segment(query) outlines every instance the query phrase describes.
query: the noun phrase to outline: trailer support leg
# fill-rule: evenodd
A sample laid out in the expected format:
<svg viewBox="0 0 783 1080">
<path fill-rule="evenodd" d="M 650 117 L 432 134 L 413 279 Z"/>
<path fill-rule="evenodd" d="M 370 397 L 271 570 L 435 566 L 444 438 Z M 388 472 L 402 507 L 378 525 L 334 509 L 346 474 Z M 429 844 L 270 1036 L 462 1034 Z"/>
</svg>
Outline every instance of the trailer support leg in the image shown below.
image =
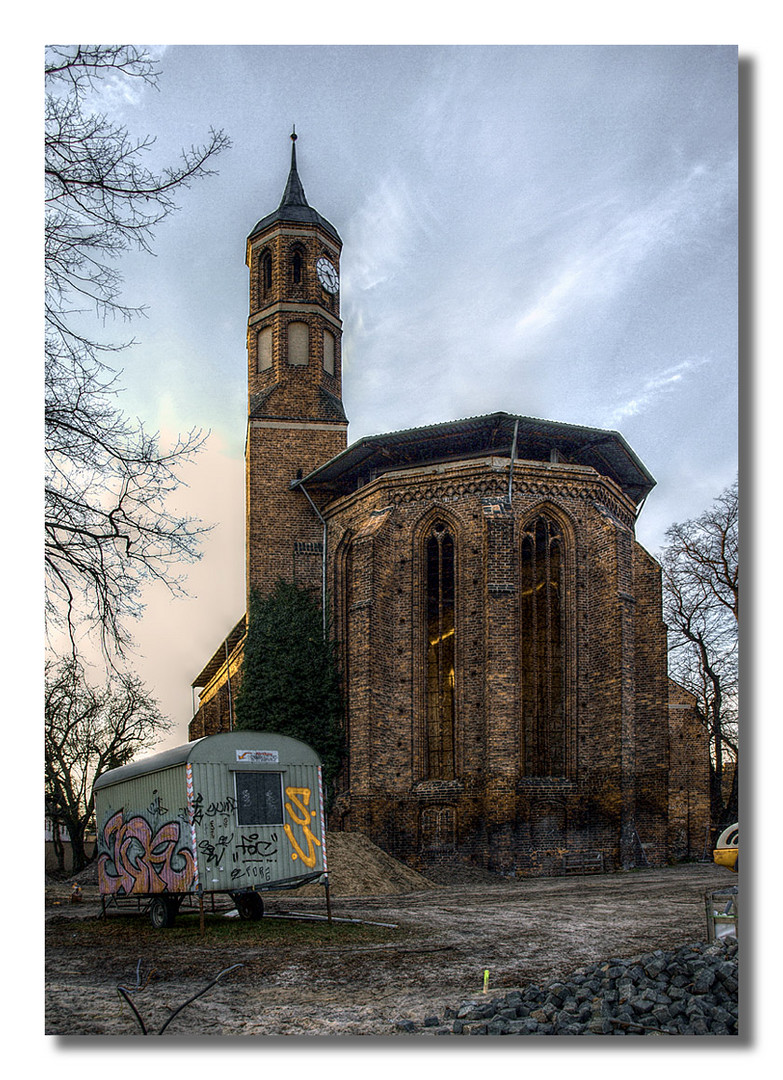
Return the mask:
<svg viewBox="0 0 783 1080">
<path fill-rule="evenodd" d="M 332 924 L 332 917 L 330 899 L 330 887 L 328 881 L 325 885 L 326 906 L 327 910 L 327 918 L 329 923 Z"/>
</svg>

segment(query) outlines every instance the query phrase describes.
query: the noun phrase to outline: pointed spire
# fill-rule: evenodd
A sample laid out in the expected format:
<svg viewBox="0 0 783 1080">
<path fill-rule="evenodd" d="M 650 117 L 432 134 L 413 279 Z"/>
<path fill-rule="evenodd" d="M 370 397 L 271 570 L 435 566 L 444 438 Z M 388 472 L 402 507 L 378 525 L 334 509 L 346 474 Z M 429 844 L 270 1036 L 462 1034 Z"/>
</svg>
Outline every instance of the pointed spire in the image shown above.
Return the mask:
<svg viewBox="0 0 783 1080">
<path fill-rule="evenodd" d="M 297 169 L 295 146 L 297 136 L 294 128 L 290 137 L 292 141 L 291 164 L 288 180 L 280 203 L 275 211 L 262 218 L 251 232 L 248 239 L 251 239 L 270 226 L 279 222 L 318 224 L 339 243 L 342 243 L 336 228 L 308 204 Z"/>
<path fill-rule="evenodd" d="M 292 141 L 291 162 L 290 172 L 284 193 L 278 209 L 284 206 L 298 205 L 299 206 L 308 206 L 303 187 L 297 171 L 295 145 L 297 138 L 294 124 L 292 133 L 290 137 Z"/>
</svg>

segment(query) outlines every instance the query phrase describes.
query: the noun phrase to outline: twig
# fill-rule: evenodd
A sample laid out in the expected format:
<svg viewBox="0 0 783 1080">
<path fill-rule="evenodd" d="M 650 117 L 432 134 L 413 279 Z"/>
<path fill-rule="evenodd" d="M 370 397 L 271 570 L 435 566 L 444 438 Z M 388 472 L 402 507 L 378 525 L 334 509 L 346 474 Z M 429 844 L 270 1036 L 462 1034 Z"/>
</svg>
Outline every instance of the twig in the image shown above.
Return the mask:
<svg viewBox="0 0 783 1080">
<path fill-rule="evenodd" d="M 223 970 L 213 981 L 182 1004 L 171 1014 L 157 1034 L 162 1035 L 171 1020 L 188 1005 L 204 994 L 216 984 L 222 976 L 235 969 L 244 966 L 241 962 Z"/>
<path fill-rule="evenodd" d="M 231 971 L 244 966 L 240 963 L 230 966 L 222 971 L 207 985 L 183 1003 L 172 1012 L 157 1034 L 162 1035 L 169 1023 L 186 1007 L 209 990 L 226 974 Z M 131 998 L 131 992 L 125 986 L 117 985 L 117 991 L 129 1005 L 141 1028 L 143 1034 L 148 1036 L 149 1032 L 142 1017 Z M 141 959 L 137 967 L 137 984 L 134 993 L 140 989 L 140 973 Z M 146 986 L 154 970 L 153 968 L 147 977 L 144 985 Z"/>
<path fill-rule="evenodd" d="M 126 988 L 122 986 L 118 986 L 117 989 L 118 993 L 125 999 L 130 1006 L 141 1028 L 143 1034 L 147 1035 L 148 1031 L 140 1014 L 136 1008 Z"/>
<path fill-rule="evenodd" d="M 311 913 L 306 913 L 287 911 L 284 911 L 271 914 L 267 918 L 294 919 L 309 921 L 326 921 L 359 924 L 364 925 L 377 926 L 387 928 L 398 928 L 398 924 L 392 924 L 377 922 L 372 922 L 360 919 L 332 916 L 330 920 L 328 916 Z"/>
</svg>

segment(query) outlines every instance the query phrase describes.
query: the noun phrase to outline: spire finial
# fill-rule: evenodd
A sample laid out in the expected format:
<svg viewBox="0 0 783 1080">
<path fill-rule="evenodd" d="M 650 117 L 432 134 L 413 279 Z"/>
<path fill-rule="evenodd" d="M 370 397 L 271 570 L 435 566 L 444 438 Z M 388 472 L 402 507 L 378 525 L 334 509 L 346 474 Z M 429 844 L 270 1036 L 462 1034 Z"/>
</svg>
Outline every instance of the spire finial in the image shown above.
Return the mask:
<svg viewBox="0 0 783 1080">
<path fill-rule="evenodd" d="M 297 137 L 295 129 L 295 125 L 292 125 L 292 132 L 290 136 L 292 142 L 291 157 L 291 166 L 287 184 L 280 205 L 297 205 L 308 206 L 303 188 L 297 172 L 297 165 L 295 147 Z"/>
</svg>

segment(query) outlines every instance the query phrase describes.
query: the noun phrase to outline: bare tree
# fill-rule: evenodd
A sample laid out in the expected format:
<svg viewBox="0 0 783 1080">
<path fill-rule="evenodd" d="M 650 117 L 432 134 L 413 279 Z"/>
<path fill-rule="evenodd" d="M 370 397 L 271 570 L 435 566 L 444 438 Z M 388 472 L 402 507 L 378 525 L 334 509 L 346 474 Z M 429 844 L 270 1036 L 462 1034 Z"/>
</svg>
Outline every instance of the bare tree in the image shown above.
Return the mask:
<svg viewBox="0 0 783 1080">
<path fill-rule="evenodd" d="M 670 674 L 697 697 L 699 710 L 709 735 L 711 778 L 711 812 L 715 825 L 737 817 L 738 713 L 739 540 L 738 485 L 736 480 L 715 499 L 712 506 L 699 517 L 670 527 L 666 534 L 668 544 L 662 556 L 665 619 L 669 629 Z M 734 765 L 732 788 L 727 798 L 722 786 L 726 765 Z"/>
<path fill-rule="evenodd" d="M 89 862 L 85 847 L 85 834 L 94 814 L 93 783 L 106 770 L 126 764 L 141 750 L 150 746 L 171 726 L 135 675 L 115 675 L 104 686 L 94 687 L 87 679 L 83 669 L 74 658 L 47 665 L 45 687 L 45 793 L 47 814 L 56 826 L 68 831 L 75 873 Z"/>
<path fill-rule="evenodd" d="M 78 628 L 96 631 L 106 655 L 123 654 L 130 640 L 125 623 L 142 611 L 141 588 L 146 579 L 163 580 L 175 593 L 181 584 L 172 567 L 198 557 L 199 522 L 168 510 L 168 498 L 179 482 L 177 471 L 202 445 L 202 433 L 192 430 L 167 449 L 139 422 L 132 422 L 119 410 L 114 356 L 135 343 L 103 340 L 99 331 L 110 317 L 128 321 L 144 311 L 121 303 L 122 278 L 115 261 L 132 248 L 150 251 L 155 226 L 176 209 L 175 195 L 195 180 L 210 174 L 213 159 L 230 144 L 224 133 L 212 131 L 206 144 L 183 151 L 177 165 L 156 172 L 144 164 L 155 140 L 132 138 L 126 129 L 91 109 L 90 103 L 108 78 L 129 79 L 155 88 L 159 74 L 151 56 L 135 46 L 53 46 L 46 55 L 45 388 L 46 487 L 45 510 L 46 605 L 49 625 L 66 630 L 76 656 Z"/>
</svg>

